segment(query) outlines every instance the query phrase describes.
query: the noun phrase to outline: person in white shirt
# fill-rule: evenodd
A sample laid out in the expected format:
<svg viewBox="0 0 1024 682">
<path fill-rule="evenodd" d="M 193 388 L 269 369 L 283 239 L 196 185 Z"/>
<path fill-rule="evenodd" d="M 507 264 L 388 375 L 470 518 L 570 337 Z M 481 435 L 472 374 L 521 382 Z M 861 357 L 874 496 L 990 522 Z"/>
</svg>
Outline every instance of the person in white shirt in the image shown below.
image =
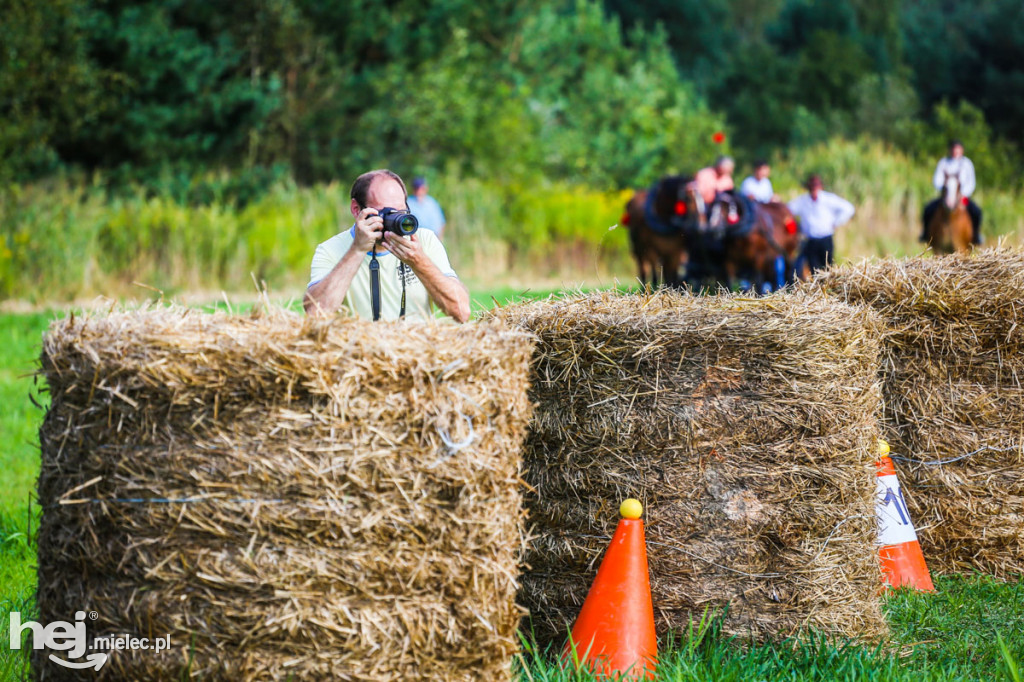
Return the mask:
<svg viewBox="0 0 1024 682">
<path fill-rule="evenodd" d="M 788 207 L 798 221 L 807 238 L 803 252 L 812 272 L 825 268 L 834 262 L 834 243 L 833 236 L 836 228 L 845 224 L 854 216 L 855 208 L 850 202 L 832 193 L 824 191 L 821 177 L 815 174 L 810 176 L 806 184 L 808 192 L 789 202 Z"/>
<path fill-rule="evenodd" d="M 922 219 L 922 232 L 919 238 L 920 242 L 927 242 L 928 238 L 927 232 L 930 221 L 942 200 L 942 194 L 948 178 L 957 178 L 959 189 L 972 223 L 972 240 L 974 244 L 981 244 L 983 240 L 980 232 L 982 217 L 982 209 L 970 198 L 976 188 L 976 178 L 973 162 L 965 156 L 963 144 L 958 140 L 951 140 L 949 147 L 949 155 L 939 160 L 933 178 L 933 186 L 940 192 L 940 196 L 927 204 L 924 209 Z"/>
<path fill-rule="evenodd" d="M 381 169 L 359 175 L 352 187 L 350 209 L 355 223 L 318 246 L 312 260 L 310 279 L 303 302 L 307 314 L 332 314 L 343 307 L 365 319 L 397 320 L 401 318 L 422 321 L 432 318 L 431 302 L 459 323 L 467 321 L 470 315 L 469 295 L 450 264 L 445 250 L 437 236 L 429 230 L 419 230 L 407 237 L 385 229 L 380 213 L 383 209 L 408 210 L 406 189 L 401 177 L 389 170 Z M 376 262 L 377 277 L 371 277 L 371 265 Z"/>
<path fill-rule="evenodd" d="M 778 197 L 774 193 L 772 184 L 769 178 L 770 172 L 770 166 L 766 160 L 759 160 L 754 163 L 754 173 L 743 180 L 740 187 L 740 194 L 756 202 L 763 203 L 770 203 L 774 201 L 778 201 Z"/>
</svg>

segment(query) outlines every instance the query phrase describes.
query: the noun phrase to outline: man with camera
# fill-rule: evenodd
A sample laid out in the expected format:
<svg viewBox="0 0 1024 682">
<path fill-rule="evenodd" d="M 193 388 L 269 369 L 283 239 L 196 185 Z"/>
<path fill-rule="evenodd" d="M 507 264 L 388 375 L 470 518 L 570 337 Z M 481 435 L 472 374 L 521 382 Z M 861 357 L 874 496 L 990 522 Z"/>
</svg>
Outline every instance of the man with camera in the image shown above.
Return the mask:
<svg viewBox="0 0 1024 682">
<path fill-rule="evenodd" d="M 446 252 L 438 238 L 428 230 L 417 231 L 418 221 L 408 212 L 406 188 L 401 178 L 390 170 L 382 169 L 365 173 L 357 178 L 352 187 L 350 209 L 355 221 L 353 226 L 319 245 L 312 259 L 310 280 L 304 299 L 306 313 L 330 313 L 344 307 L 365 319 L 382 320 L 408 319 L 421 321 L 431 318 L 430 303 L 434 303 L 447 315 L 461 323 L 467 321 L 470 315 L 469 294 L 450 265 Z"/>
</svg>

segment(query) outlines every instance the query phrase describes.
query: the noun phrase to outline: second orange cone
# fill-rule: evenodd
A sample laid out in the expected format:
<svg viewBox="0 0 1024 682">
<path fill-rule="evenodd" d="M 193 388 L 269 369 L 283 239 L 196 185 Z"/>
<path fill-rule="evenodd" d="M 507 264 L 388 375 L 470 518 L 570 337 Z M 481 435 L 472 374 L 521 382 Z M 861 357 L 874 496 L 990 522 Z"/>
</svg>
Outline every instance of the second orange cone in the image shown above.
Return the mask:
<svg viewBox="0 0 1024 682">
<path fill-rule="evenodd" d="M 878 526 L 879 559 L 885 583 L 892 587 L 909 586 L 917 590 L 931 592 L 935 591 L 896 473 L 895 468 L 889 454 L 889 445 L 884 441 L 879 441 L 880 458 L 878 462 L 876 511 Z"/>
<path fill-rule="evenodd" d="M 624 673 L 632 679 L 653 679 L 657 650 L 643 522 L 640 518 L 643 508 L 637 500 L 630 499 L 623 502 L 620 508 L 622 516 L 573 628 L 565 653 L 566 658 L 600 676 L 611 676 Z"/>
</svg>

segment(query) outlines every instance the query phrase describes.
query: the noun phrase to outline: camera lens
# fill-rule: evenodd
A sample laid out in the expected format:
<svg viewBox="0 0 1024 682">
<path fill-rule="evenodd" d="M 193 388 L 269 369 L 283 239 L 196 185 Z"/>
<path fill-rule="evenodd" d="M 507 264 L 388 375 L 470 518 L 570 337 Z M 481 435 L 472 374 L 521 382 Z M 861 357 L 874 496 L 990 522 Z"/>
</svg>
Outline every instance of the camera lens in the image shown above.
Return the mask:
<svg viewBox="0 0 1024 682">
<path fill-rule="evenodd" d="M 418 220 L 413 215 L 404 215 L 397 222 L 397 226 L 401 234 L 408 235 L 415 233 L 418 227 Z"/>
</svg>

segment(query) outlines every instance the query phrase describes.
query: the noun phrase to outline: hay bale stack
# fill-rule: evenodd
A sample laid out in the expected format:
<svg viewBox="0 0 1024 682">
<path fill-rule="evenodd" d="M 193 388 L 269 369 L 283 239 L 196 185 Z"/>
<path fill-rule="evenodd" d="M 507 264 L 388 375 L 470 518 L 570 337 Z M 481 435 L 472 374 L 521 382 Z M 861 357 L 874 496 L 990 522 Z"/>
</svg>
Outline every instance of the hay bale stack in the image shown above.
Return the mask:
<svg viewBox="0 0 1024 682">
<path fill-rule="evenodd" d="M 986 249 L 976 253 L 938 258 L 891 259 L 846 266 L 821 275 L 814 284 L 845 301 L 867 304 L 877 310 L 890 328 L 883 350 L 884 422 L 925 556 L 933 572 L 948 573 L 974 569 L 1001 577 L 1024 572 L 1024 426 L 1024 253 L 1012 249 Z"/>
<path fill-rule="evenodd" d="M 869 311 L 831 302 L 826 297 L 790 296 L 752 300 L 735 297 L 695 297 L 673 294 L 629 296 L 604 293 L 516 306 L 497 313 L 503 320 L 537 335 L 531 395 L 537 406 L 523 455 L 532 538 L 521 597 L 540 640 L 562 640 L 580 607 L 616 523 L 618 502 L 631 495 L 644 501 L 653 597 L 659 631 L 684 628 L 707 609 L 728 611 L 724 624 L 728 632 L 758 637 L 787 635 L 805 627 L 853 636 L 875 636 L 886 630 L 877 600 L 880 579 L 875 552 L 874 471 L 878 408 L 876 319 Z"/>
<path fill-rule="evenodd" d="M 148 638 L 171 634 L 171 652 L 114 652 L 101 679 L 177 680 L 186 673 L 203 679 L 508 680 L 520 611 L 515 602 L 522 537 L 520 450 L 531 408 L 526 396 L 531 340 L 495 325 L 446 326 L 313 321 L 283 311 L 250 318 L 163 309 L 56 321 L 46 336 L 41 363 L 53 400 L 41 431 L 39 570 L 38 602 L 43 621 L 70 620 L 80 608 L 98 612 L 90 634 L 127 633 Z M 60 679 L 73 673 L 36 658 L 41 679 Z"/>
</svg>

